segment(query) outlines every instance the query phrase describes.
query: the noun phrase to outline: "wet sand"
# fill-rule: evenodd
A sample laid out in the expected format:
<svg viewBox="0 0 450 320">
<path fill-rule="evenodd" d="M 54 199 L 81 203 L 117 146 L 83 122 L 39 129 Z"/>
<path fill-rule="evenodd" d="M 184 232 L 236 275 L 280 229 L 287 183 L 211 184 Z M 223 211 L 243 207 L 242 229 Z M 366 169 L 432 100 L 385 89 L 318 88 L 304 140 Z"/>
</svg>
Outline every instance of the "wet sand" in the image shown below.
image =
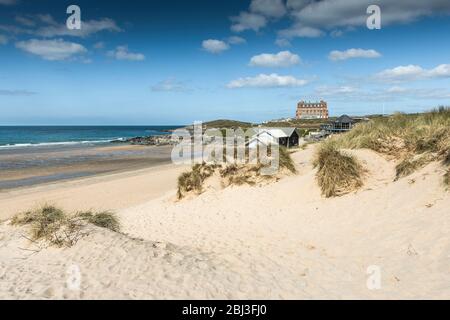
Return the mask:
<svg viewBox="0 0 450 320">
<path fill-rule="evenodd" d="M 136 170 L 170 163 L 171 146 L 144 146 L 122 145 L 103 145 L 99 146 L 36 148 L 0 150 L 0 192 L 7 190 L 44 184 L 58 181 L 91 176 L 101 174 Z"/>
</svg>

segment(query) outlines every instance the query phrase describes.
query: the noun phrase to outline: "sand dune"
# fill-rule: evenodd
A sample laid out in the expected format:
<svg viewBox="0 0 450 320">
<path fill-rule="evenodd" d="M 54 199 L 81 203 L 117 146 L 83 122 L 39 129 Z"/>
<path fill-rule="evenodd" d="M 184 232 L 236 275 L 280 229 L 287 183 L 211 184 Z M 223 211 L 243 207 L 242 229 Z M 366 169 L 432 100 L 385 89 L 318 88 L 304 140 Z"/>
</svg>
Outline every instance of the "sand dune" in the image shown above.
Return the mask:
<svg viewBox="0 0 450 320">
<path fill-rule="evenodd" d="M 118 212 L 126 236 L 93 227 L 91 234 L 69 249 L 44 248 L 35 253 L 36 245 L 23 238 L 26 230 L 0 225 L 0 298 L 65 298 L 72 299 L 133 298 L 282 299 L 316 299 L 323 298 L 342 299 L 419 298 L 450 299 L 450 197 L 442 185 L 443 168 L 435 162 L 410 176 L 394 182 L 395 164 L 368 150 L 351 151 L 369 170 L 362 190 L 338 198 L 324 199 L 320 194 L 311 160 L 314 151 L 310 148 L 293 154 L 299 175 L 286 177 L 276 183 L 258 187 L 231 187 L 223 190 L 211 189 L 197 197 L 175 202 L 175 190 L 136 205 L 138 201 Z M 67 283 L 67 269 L 76 264 L 81 272 L 81 290 L 71 290 Z M 381 288 L 369 291 L 367 268 L 377 266 L 381 273 Z M 95 197 L 94 186 L 90 186 L 90 196 Z M 160 172 L 160 179 L 166 176 Z"/>
</svg>

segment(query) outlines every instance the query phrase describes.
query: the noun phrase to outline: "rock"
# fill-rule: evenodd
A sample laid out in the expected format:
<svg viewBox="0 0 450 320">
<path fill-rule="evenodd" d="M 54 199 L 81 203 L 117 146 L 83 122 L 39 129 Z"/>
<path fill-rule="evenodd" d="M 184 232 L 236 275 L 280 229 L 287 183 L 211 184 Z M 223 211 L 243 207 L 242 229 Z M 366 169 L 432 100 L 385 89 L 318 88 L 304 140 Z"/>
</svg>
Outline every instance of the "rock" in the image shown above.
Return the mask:
<svg viewBox="0 0 450 320">
<path fill-rule="evenodd" d="M 158 146 L 165 145 L 170 145 L 175 143 L 172 139 L 171 135 L 154 135 L 156 136 L 141 137 L 137 137 L 126 140 L 124 141 L 126 142 L 135 145 L 154 145 Z"/>
</svg>

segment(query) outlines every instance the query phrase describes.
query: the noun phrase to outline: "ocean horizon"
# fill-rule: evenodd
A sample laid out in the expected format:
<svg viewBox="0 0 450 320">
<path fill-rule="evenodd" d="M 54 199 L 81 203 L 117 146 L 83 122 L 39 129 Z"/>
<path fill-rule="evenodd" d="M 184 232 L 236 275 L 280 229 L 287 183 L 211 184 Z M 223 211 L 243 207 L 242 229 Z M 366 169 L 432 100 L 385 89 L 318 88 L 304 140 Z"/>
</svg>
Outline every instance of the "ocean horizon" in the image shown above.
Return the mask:
<svg viewBox="0 0 450 320">
<path fill-rule="evenodd" d="M 123 140 L 135 137 L 160 135 L 169 134 L 171 130 L 183 127 L 179 125 L 139 125 L 135 126 L 131 125 L 86 126 L 82 125 L 77 126 L 73 125 L 49 125 L 47 126 L 0 126 L 0 149 L 15 148 L 23 148 L 27 147 L 67 145 L 90 144 L 95 144 L 108 143 L 118 140 Z"/>
</svg>

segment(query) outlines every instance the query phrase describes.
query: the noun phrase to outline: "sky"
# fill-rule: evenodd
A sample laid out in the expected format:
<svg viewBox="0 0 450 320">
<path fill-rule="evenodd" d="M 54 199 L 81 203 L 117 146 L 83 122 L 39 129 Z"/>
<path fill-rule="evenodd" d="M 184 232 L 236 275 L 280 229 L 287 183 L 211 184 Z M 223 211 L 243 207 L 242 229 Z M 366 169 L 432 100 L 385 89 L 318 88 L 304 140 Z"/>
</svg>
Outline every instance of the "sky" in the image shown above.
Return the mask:
<svg viewBox="0 0 450 320">
<path fill-rule="evenodd" d="M 166 1 L 114 0 L 0 0 L 0 125 L 172 125 L 219 119 L 232 119 L 257 122 L 295 116 L 297 101 L 327 101 L 331 115 L 358 115 L 403 112 L 420 112 L 442 105 L 450 105 L 450 1 L 446 0 L 218 0 Z M 69 30 L 66 24 L 69 5 L 77 5 L 81 11 L 81 30 Z M 369 29 L 367 7 L 377 4 L 380 9 L 381 24 L 379 29 Z"/>
</svg>

